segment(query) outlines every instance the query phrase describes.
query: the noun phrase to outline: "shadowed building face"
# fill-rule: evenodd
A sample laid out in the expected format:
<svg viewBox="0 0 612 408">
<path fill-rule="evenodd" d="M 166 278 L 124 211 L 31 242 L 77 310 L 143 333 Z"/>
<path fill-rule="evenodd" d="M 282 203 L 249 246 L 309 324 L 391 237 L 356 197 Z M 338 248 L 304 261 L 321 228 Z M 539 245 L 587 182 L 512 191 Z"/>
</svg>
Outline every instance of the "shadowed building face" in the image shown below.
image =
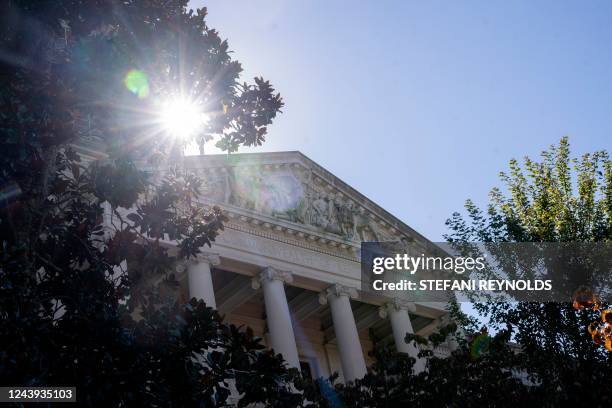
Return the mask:
<svg viewBox="0 0 612 408">
<path fill-rule="evenodd" d="M 180 269 L 181 290 L 215 307 L 232 323 L 249 326 L 272 348 L 283 356 L 289 365 L 299 369 L 307 364 L 313 375 L 326 377 L 337 370 L 346 381 L 364 377 L 372 339 L 396 345 L 398 350 L 416 357 L 418 350 L 402 341 L 407 333 L 430 334 L 447 317 L 443 303 L 416 304 L 361 291 L 360 246 L 362 239 L 398 240 L 407 239 L 427 242 L 424 238 L 380 207 L 298 152 L 197 156 L 185 156 L 185 167 L 206 181 L 200 204 L 205 207 L 215 205 L 222 206 L 229 218 L 225 230 L 211 248 L 203 248 L 203 254 Z M 416 370 L 422 370 L 424 361 L 418 360 Z"/>
</svg>

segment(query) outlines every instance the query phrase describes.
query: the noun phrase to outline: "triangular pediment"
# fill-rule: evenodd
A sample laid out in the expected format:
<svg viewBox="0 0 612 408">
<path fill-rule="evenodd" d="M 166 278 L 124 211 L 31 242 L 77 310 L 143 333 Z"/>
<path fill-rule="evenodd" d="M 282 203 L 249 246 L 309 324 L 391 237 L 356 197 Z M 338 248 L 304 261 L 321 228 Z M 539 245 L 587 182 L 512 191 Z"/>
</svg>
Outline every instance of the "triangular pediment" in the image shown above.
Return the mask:
<svg viewBox="0 0 612 408">
<path fill-rule="evenodd" d="M 363 195 L 299 152 L 274 152 L 245 154 L 190 156 L 185 157 L 185 167 L 201 176 L 205 182 L 203 189 L 204 203 L 218 205 L 224 209 L 233 221 L 246 223 L 253 227 L 286 233 L 303 239 L 336 246 L 355 247 L 362 241 L 395 241 L 404 239 L 428 243 L 426 239 Z"/>
</svg>

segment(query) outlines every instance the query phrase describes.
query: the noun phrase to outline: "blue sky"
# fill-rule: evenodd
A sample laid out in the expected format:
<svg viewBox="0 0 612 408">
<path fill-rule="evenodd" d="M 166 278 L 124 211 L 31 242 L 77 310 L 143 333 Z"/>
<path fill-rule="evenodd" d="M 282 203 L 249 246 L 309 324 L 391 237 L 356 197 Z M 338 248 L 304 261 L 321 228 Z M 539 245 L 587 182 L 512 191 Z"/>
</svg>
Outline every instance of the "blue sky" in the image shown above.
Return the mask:
<svg viewBox="0 0 612 408">
<path fill-rule="evenodd" d="M 245 78 L 261 75 L 270 80 L 286 99 L 284 112 L 271 127 L 268 140 L 263 147 L 240 152 L 299 150 L 430 239 L 438 242 L 446 231 L 444 221 L 469 198 L 485 206 L 490 188 L 499 184 L 498 174 L 512 157 L 533 156 L 567 134 L 575 154 L 611 147 L 612 94 L 612 3 L 603 1 L 578 2 L 416 1 L 357 2 L 353 1 L 193 1 L 192 6 L 207 5 L 209 12 L 208 24 L 218 30 L 245 68 Z"/>
</svg>

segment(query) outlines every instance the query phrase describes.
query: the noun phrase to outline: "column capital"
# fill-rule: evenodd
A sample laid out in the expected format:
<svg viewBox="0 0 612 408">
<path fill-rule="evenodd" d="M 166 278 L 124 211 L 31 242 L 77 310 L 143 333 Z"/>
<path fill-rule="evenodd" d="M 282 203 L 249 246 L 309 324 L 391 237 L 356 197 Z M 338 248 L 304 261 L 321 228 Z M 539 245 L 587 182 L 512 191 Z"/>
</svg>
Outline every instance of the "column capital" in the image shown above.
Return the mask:
<svg viewBox="0 0 612 408">
<path fill-rule="evenodd" d="M 215 266 L 220 264 L 220 257 L 218 254 L 212 253 L 198 252 L 195 257 L 195 261 L 191 261 L 193 262 L 202 263 L 207 263 L 211 265 L 211 266 Z"/>
<path fill-rule="evenodd" d="M 354 288 L 339 284 L 335 284 L 322 291 L 319 295 L 319 304 L 326 304 L 330 296 L 340 297 L 341 296 L 345 296 L 351 299 L 358 299 L 358 291 Z"/>
<path fill-rule="evenodd" d="M 271 281 L 276 280 L 280 281 L 284 283 L 293 283 L 293 278 L 292 273 L 288 271 L 281 271 L 276 269 L 272 267 L 266 267 L 265 269 L 252 279 L 252 286 L 254 289 L 258 289 L 261 287 L 261 283 L 265 281 Z"/>
<path fill-rule="evenodd" d="M 416 307 L 414 302 L 409 302 L 405 300 L 397 298 L 394 298 L 389 302 L 380 308 L 385 310 L 385 313 L 392 310 L 395 311 L 405 310 L 409 312 L 416 312 Z M 380 317 L 385 317 L 387 316 L 382 316 L 382 312 Z"/>
<path fill-rule="evenodd" d="M 215 266 L 220 264 L 220 258 L 218 254 L 210 253 L 205 253 L 199 252 L 195 257 L 191 257 L 177 262 L 175 268 L 178 273 L 182 273 L 186 271 L 189 265 L 192 265 L 200 263 L 205 263 L 211 266 Z"/>
</svg>

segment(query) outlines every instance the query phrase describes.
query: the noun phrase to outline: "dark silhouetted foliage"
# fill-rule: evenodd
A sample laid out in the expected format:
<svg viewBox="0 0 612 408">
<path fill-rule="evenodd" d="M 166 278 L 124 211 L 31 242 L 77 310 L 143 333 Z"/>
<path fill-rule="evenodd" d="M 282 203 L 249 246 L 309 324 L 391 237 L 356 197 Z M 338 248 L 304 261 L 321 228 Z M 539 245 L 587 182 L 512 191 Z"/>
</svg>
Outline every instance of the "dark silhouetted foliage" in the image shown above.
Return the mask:
<svg viewBox="0 0 612 408">
<path fill-rule="evenodd" d="M 211 118 L 193 138 L 200 143 L 217 134 L 227 151 L 263 143 L 268 126 L 282 107 L 282 100 L 267 81 L 257 77 L 253 84 L 239 82 L 240 64 L 229 56 L 227 43 L 205 23 L 206 10 L 187 11 L 187 1 L 91 1 L 79 0 L 27 1 L 11 0 L 1 5 L 0 48 L 0 178 L 2 190 L 0 213 L 1 240 L 0 297 L 0 384 L 20 386 L 76 386 L 79 404 L 89 406 L 214 406 L 226 404 L 232 386 L 241 406 L 254 402 L 278 406 L 299 406 L 303 396 L 293 387 L 295 373 L 287 369 L 281 357 L 264 348 L 253 333 L 224 323 L 219 315 L 202 303 L 177 297 L 174 265 L 212 242 L 223 228 L 224 216 L 218 208 L 205 210 L 197 204 L 200 179 L 181 171 L 177 142 L 160 130 L 156 118 L 160 101 L 179 95 L 199 101 Z M 135 69 L 144 74 L 145 88 L 134 94 L 123 82 L 128 72 Z M 138 169 L 148 162 L 166 170 L 160 181 Z M 163 241 L 176 240 L 179 254 L 172 253 Z M 83 161 L 88 148 L 96 160 Z"/>
</svg>

